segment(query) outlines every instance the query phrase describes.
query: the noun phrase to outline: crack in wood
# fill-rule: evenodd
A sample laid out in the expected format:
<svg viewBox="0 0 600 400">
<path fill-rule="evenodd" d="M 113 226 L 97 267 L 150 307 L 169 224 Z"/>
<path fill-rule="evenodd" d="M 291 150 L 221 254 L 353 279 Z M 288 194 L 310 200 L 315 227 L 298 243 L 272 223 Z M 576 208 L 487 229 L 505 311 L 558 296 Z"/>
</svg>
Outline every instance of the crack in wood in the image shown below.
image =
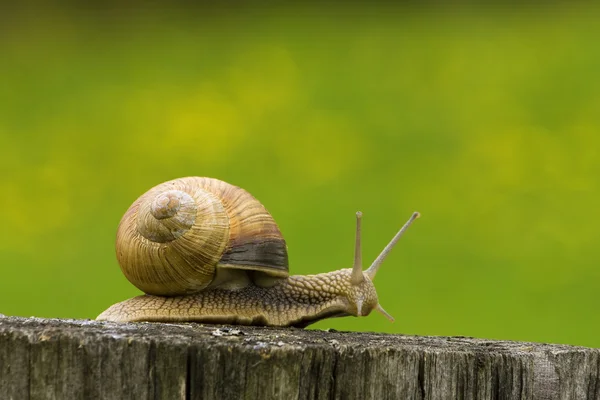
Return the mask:
<svg viewBox="0 0 600 400">
<path fill-rule="evenodd" d="M 142 323 L 126 324 L 80 320 L 3 317 L 0 321 L 0 392 L 2 399 L 65 399 L 69 398 L 112 399 L 238 399 L 249 398 L 298 400 L 329 399 L 384 399 L 430 400 L 453 399 L 465 400 L 486 399 L 553 399 L 600 400 L 600 350 L 574 346 L 487 340 L 461 337 L 437 337 L 308 330 L 290 328 L 228 327 L 219 325 Z M 232 329 L 239 330 L 240 334 L 222 335 Z"/>
</svg>

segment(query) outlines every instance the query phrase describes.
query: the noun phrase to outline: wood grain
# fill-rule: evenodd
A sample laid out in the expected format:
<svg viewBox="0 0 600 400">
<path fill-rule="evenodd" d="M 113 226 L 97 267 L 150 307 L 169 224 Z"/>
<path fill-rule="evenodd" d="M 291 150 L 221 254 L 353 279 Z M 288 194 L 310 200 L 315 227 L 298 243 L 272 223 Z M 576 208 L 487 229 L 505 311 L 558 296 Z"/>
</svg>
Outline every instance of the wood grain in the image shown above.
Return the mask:
<svg viewBox="0 0 600 400">
<path fill-rule="evenodd" d="M 461 337 L 423 337 L 368 333 L 313 331 L 289 328 L 285 329 L 188 324 L 139 323 L 122 324 L 81 320 L 59 320 L 32 318 L 0 317 L 0 394 L 2 399 L 342 399 L 575 399 L 600 399 L 600 350 L 573 346 L 485 340 Z"/>
</svg>

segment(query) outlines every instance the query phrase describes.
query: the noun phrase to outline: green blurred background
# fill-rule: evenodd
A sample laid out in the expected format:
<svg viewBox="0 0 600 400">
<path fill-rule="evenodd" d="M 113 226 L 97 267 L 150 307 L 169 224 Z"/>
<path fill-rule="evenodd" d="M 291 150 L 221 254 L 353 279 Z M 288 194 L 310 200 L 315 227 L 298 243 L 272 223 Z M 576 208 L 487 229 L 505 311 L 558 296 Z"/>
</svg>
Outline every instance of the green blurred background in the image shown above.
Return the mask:
<svg viewBox="0 0 600 400">
<path fill-rule="evenodd" d="M 588 5 L 506 8 L 451 6 L 408 7 L 376 5 L 258 7 L 247 5 L 216 8 L 182 6 L 161 7 L 129 3 L 84 10 L 65 6 L 5 9 L 0 18 L 0 198 L 1 242 L 0 312 L 9 315 L 78 318 L 93 318 L 111 304 L 140 293 L 121 275 L 114 256 L 114 235 L 121 216 L 137 196 L 161 181 L 188 175 L 216 177 L 248 189 L 271 211 L 287 239 L 292 273 L 311 274 L 352 266 L 355 210 L 363 210 L 364 262 L 370 262 L 415 209 L 423 214 L 386 261 L 376 281 L 381 304 L 397 319 L 393 325 L 376 313 L 368 317 L 327 320 L 313 327 L 429 335 L 457 335 L 600 346 L 598 300 L 600 287 L 599 250 L 600 45 L 599 9 Z"/>
</svg>

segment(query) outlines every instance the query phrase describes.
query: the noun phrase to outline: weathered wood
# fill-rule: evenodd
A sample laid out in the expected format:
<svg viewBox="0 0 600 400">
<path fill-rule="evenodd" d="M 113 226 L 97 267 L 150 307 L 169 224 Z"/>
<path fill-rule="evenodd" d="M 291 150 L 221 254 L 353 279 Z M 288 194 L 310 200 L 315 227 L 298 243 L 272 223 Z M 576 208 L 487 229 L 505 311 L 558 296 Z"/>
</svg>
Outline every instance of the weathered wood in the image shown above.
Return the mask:
<svg viewBox="0 0 600 400">
<path fill-rule="evenodd" d="M 485 340 L 461 337 L 422 337 L 368 333 L 334 332 L 189 324 L 120 324 L 90 321 L 5 317 L 0 319 L 0 399 L 283 399 L 414 399 L 600 399 L 600 350 L 572 346 Z"/>
</svg>

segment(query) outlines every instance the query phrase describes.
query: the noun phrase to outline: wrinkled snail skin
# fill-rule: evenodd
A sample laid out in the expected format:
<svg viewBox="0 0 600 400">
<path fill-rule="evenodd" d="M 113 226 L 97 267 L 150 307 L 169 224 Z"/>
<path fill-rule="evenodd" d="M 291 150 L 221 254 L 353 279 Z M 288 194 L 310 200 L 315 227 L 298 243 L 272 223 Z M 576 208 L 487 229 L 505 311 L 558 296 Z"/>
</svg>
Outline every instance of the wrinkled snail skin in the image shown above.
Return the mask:
<svg viewBox="0 0 600 400">
<path fill-rule="evenodd" d="M 144 295 L 133 298 L 114 305 L 100 315 L 97 319 L 118 322 L 150 321 L 173 322 L 179 321 L 271 326 L 289 326 L 304 327 L 312 323 L 325 318 L 350 315 L 368 315 L 378 302 L 374 286 L 367 276 L 361 287 L 354 290 L 350 283 L 351 268 L 322 274 L 302 276 L 292 276 L 273 287 L 265 288 L 252 285 L 236 290 L 212 288 L 191 295 L 171 297 Z M 358 311 L 356 298 L 362 300 L 361 310 Z"/>
<path fill-rule="evenodd" d="M 243 189 L 213 178 L 188 177 L 165 182 L 152 188 L 137 199 L 126 212 L 119 225 L 116 244 L 117 260 L 126 278 L 145 294 L 115 304 L 99 315 L 98 320 L 118 322 L 195 322 L 271 326 L 292 326 L 303 327 L 326 318 L 346 316 L 365 316 L 375 309 L 393 322 L 392 317 L 380 306 L 373 281 L 380 266 L 398 240 L 419 215 L 416 211 L 366 271 L 362 270 L 361 241 L 361 212 L 357 213 L 354 267 L 316 275 L 289 275 L 286 242 L 272 217 L 260 202 Z"/>
</svg>

